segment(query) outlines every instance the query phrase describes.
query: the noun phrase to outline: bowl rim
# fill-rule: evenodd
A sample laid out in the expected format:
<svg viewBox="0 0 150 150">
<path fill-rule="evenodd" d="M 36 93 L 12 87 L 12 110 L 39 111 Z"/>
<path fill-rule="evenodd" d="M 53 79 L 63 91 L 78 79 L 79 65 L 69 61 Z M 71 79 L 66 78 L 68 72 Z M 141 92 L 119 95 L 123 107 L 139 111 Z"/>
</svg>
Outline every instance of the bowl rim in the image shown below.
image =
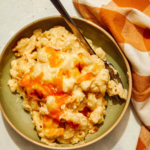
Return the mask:
<svg viewBox="0 0 150 150">
<path fill-rule="evenodd" d="M 47 145 L 43 143 L 40 143 L 31 139 L 25 135 L 15 127 L 11 121 L 10 121 L 5 112 L 3 108 L 0 99 L 0 109 L 4 117 L 11 127 L 20 135 L 27 140 L 37 145 L 45 148 L 54 149 L 75 149 L 84 147 L 92 144 L 98 141 L 110 133 L 119 123 L 123 117 L 128 107 L 130 100 L 131 96 L 132 84 L 132 80 L 130 67 L 126 57 L 123 53 L 121 49 L 118 45 L 114 38 L 105 30 L 99 26 L 94 23 L 83 18 L 78 17 L 74 16 L 71 16 L 71 18 L 76 20 L 80 20 L 91 25 L 99 30 L 105 34 L 115 45 L 119 51 L 123 58 L 127 69 L 128 80 L 129 84 L 128 95 L 125 105 L 121 114 L 115 123 L 104 133 L 100 136 L 93 140 L 89 142 L 80 144 L 76 144 L 72 146 L 64 147 L 56 147 L 51 145 Z M 34 24 L 40 21 L 49 19 L 58 18 L 63 18 L 59 15 L 55 15 L 53 16 L 43 17 L 34 21 L 31 22 L 27 24 L 16 32 L 9 40 L 3 49 L 0 55 L 0 64 L 1 64 L 4 53 L 7 49 L 8 46 L 15 37 L 21 32 L 33 24 Z"/>
</svg>

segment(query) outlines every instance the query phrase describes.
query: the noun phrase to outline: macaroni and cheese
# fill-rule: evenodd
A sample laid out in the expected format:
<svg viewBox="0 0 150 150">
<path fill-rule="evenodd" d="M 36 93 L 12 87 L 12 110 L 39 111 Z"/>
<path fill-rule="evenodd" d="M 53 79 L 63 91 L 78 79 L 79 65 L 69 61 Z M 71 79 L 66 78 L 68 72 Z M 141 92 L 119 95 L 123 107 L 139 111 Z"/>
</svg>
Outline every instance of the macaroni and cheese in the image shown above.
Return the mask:
<svg viewBox="0 0 150 150">
<path fill-rule="evenodd" d="M 127 99 L 127 90 L 123 89 L 122 85 L 116 83 L 110 79 L 109 72 L 105 67 L 104 62 L 100 59 L 106 60 L 105 52 L 100 48 L 94 48 L 91 40 L 87 39 L 92 48 L 93 48 L 98 56 L 89 54 L 83 46 L 74 35 L 61 26 L 57 26 L 47 31 L 44 32 L 40 29 L 35 30 L 30 38 L 22 38 L 12 50 L 17 58 L 11 62 L 11 67 L 10 74 L 12 78 L 8 82 L 11 92 L 18 92 L 23 99 L 23 103 L 24 109 L 30 112 L 39 137 L 40 137 L 42 142 L 49 144 L 57 140 L 59 143 L 77 143 L 80 141 L 84 140 L 88 133 L 95 133 L 98 129 L 96 125 L 102 123 L 105 115 L 105 107 L 107 106 L 107 102 L 104 98 L 106 91 L 109 96 L 119 95 L 123 99 Z"/>
</svg>

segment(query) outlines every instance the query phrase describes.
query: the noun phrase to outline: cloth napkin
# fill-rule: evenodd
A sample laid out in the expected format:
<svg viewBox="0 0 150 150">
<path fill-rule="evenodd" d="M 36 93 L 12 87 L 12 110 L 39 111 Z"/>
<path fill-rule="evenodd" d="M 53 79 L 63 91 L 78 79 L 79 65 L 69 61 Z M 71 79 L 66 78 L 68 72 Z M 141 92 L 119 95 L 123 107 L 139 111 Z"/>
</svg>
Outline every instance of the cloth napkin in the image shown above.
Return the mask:
<svg viewBox="0 0 150 150">
<path fill-rule="evenodd" d="M 131 65 L 133 84 L 131 101 L 138 115 L 143 123 L 139 136 L 137 144 L 136 150 L 150 150 L 150 1 L 148 0 L 73 0 L 73 2 L 76 7 L 84 18 L 95 23 L 111 33 L 119 45 L 129 61 Z"/>
</svg>

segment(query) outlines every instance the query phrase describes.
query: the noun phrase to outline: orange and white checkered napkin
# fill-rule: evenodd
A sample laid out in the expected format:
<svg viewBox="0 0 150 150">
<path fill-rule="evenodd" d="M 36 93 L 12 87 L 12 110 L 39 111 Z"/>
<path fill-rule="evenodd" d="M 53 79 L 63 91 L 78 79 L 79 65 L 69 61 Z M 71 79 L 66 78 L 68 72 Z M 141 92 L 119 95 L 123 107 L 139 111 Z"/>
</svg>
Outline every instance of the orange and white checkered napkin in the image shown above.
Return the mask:
<svg viewBox="0 0 150 150">
<path fill-rule="evenodd" d="M 128 59 L 131 65 L 132 74 L 133 80 L 132 99 L 131 99 L 135 109 L 137 113 L 141 119 L 144 125 L 142 126 L 136 150 L 150 150 L 150 1 L 148 0 L 73 0 L 75 5 L 81 14 L 84 18 L 93 22 L 102 27 L 110 32 L 118 43 L 124 53 Z"/>
</svg>

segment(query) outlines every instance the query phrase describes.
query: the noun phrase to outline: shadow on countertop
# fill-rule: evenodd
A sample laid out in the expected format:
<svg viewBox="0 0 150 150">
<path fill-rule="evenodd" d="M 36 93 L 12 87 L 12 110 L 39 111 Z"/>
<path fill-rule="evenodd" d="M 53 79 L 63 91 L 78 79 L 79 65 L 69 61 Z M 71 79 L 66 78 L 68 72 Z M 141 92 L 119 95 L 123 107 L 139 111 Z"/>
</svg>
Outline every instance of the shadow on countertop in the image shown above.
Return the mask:
<svg viewBox="0 0 150 150">
<path fill-rule="evenodd" d="M 77 150 L 109 150 L 113 149 L 123 135 L 123 134 L 125 131 L 129 122 L 129 121 L 131 110 L 133 114 L 137 123 L 140 125 L 141 125 L 141 123 L 132 105 L 133 104 L 130 104 L 124 116 L 121 121 L 114 130 L 105 137 L 99 141 L 93 144 L 86 147 L 80 148 Z M 21 150 L 49 150 L 46 148 L 44 148 L 36 145 L 28 141 L 22 137 L 14 130 L 11 127 L 3 117 L 3 121 L 7 131 L 11 138 L 18 147 Z"/>
</svg>

